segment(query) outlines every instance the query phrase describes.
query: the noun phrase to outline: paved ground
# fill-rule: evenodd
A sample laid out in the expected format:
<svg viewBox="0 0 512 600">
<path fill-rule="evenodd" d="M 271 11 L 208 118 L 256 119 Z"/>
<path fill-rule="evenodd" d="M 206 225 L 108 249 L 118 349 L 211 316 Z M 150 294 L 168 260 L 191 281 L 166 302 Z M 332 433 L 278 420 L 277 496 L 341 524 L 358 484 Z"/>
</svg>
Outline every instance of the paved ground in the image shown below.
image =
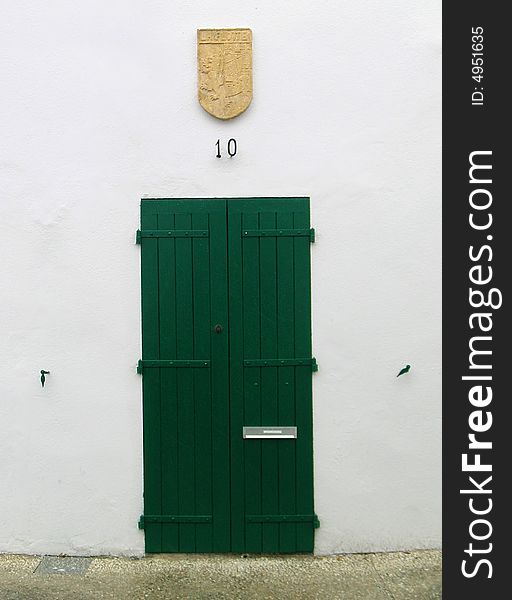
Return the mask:
<svg viewBox="0 0 512 600">
<path fill-rule="evenodd" d="M 14 555 L 0 555 L 0 600 L 90 600 L 103 599 L 126 600 L 222 600 L 226 599 L 255 600 L 361 600 L 436 600 L 441 598 L 441 554 L 438 550 L 406 553 L 366 554 L 322 557 L 304 556 L 254 556 L 244 557 L 229 555 L 150 555 L 141 559 L 119 558 L 95 558 L 41 557 Z"/>
</svg>

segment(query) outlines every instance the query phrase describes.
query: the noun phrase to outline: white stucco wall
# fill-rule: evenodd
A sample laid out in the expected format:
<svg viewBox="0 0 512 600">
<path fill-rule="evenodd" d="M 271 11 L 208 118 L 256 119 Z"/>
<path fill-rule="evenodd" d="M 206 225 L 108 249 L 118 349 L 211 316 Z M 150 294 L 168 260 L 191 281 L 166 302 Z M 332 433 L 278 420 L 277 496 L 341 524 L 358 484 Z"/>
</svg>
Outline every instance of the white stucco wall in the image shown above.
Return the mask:
<svg viewBox="0 0 512 600">
<path fill-rule="evenodd" d="M 429 0 L 334 0 L 175 2 L 156 0 L 18 1 L 3 4 L 0 25 L 1 94 L 0 129 L 0 251 L 0 551 L 83 554 L 142 554 L 143 534 L 135 526 L 142 509 L 141 379 L 134 371 L 140 348 L 139 247 L 134 245 L 141 197 L 310 195 L 317 238 L 312 251 L 314 351 L 321 369 L 314 377 L 316 510 L 323 524 L 316 534 L 317 553 L 433 547 L 440 544 L 441 291 L 440 2 Z M 254 39 L 254 100 L 246 114 L 224 123 L 209 116 L 196 101 L 196 27 L 252 27 Z M 239 140 L 235 159 L 215 159 L 217 138 Z M 38 382 L 41 368 L 51 371 L 44 391 Z M 397 380 L 396 373 L 406 363 L 413 365 L 410 374 Z"/>
</svg>

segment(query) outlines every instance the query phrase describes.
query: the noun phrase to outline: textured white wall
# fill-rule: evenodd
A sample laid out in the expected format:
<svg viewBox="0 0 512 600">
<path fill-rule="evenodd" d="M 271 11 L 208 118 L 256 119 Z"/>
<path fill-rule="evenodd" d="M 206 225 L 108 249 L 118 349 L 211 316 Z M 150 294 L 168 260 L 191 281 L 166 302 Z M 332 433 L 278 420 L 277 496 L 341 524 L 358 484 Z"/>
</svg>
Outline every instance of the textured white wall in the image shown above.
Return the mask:
<svg viewBox="0 0 512 600">
<path fill-rule="evenodd" d="M 143 553 L 143 535 L 135 526 L 142 509 L 141 390 L 135 367 L 140 351 L 139 248 L 133 244 L 141 196 L 310 195 L 317 242 L 313 247 L 314 350 L 321 369 L 314 375 L 316 508 L 322 523 L 316 538 L 317 553 L 438 546 L 440 542 L 440 363 L 441 359 L 440 258 L 440 1 L 311 0 L 242 2 L 227 0 L 170 3 L 162 0 L 17 1 L 3 4 L 0 28 L 1 91 L 0 132 L 0 276 L 0 551 L 44 553 Z M 196 101 L 196 27 L 252 27 L 254 36 L 254 100 L 246 114 L 224 123 L 209 116 Z M 239 150 L 235 159 L 216 160 L 214 143 L 235 136 Z M 407 361 L 413 365 L 410 375 L 396 380 L 395 374 Z M 42 391 L 38 373 L 43 368 L 52 371 Z"/>
</svg>

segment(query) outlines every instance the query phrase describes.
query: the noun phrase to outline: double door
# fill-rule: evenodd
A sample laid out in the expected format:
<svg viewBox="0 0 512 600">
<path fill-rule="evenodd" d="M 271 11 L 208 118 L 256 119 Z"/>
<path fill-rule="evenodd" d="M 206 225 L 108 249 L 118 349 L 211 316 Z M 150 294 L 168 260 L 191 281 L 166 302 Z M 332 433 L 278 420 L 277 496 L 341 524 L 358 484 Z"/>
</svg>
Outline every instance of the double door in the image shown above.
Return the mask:
<svg viewBox="0 0 512 600">
<path fill-rule="evenodd" d="M 311 353 L 310 250 L 309 198 L 232 198 L 143 200 L 141 204 L 141 229 L 136 234 L 141 247 L 142 313 L 142 358 L 138 365 L 143 381 L 144 513 L 138 525 L 145 530 L 146 552 L 312 552 L 316 519 L 313 500 L 312 373 L 316 365 Z"/>
</svg>

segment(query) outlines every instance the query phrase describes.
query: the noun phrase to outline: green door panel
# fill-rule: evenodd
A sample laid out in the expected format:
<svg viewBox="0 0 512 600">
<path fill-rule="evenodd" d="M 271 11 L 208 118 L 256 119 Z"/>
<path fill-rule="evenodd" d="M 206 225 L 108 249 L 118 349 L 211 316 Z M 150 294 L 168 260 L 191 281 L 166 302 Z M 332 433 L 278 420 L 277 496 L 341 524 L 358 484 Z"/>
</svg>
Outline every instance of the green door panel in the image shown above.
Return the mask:
<svg viewBox="0 0 512 600">
<path fill-rule="evenodd" d="M 141 204 L 141 229 L 136 238 L 141 245 L 143 355 L 138 367 L 143 376 L 144 457 L 144 514 L 139 525 L 145 529 L 146 552 L 312 552 L 314 537 L 312 413 L 311 373 L 310 236 L 309 198 L 252 198 L 248 199 L 195 199 L 143 200 Z M 242 439 L 243 426 L 297 426 L 297 439 Z"/>
</svg>

